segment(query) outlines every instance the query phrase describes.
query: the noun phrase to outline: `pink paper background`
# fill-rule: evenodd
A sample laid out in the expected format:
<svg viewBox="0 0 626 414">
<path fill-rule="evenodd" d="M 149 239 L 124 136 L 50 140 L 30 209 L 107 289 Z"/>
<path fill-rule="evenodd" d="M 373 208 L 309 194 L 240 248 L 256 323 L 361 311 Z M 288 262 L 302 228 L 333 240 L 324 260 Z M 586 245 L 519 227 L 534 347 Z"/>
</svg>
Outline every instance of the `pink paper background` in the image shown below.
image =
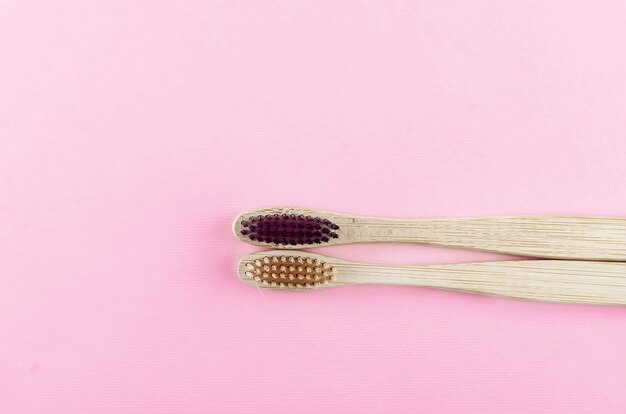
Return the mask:
<svg viewBox="0 0 626 414">
<path fill-rule="evenodd" d="M 518 214 L 626 215 L 626 3 L 619 1 L 193 1 L 52 1 L 3 0 L 0 9 L 0 413 L 4 414 L 145 413 L 626 413 L 626 309 L 542 304 L 401 287 L 357 287 L 302 294 L 267 293 L 239 283 L 234 271 L 238 258 L 256 249 L 233 239 L 230 221 L 242 210 L 271 206 L 299 206 L 386 217 L 451 217 Z M 341 246 L 319 252 L 347 259 L 384 263 L 435 263 L 498 259 L 503 256 L 419 246 Z"/>
</svg>

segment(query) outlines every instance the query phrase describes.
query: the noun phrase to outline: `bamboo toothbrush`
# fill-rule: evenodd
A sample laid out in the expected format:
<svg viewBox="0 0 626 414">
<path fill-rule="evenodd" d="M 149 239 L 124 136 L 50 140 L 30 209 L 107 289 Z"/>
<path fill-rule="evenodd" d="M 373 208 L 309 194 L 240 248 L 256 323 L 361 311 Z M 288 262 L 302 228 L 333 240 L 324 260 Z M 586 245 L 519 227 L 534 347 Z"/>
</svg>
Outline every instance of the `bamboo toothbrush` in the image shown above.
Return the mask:
<svg viewBox="0 0 626 414">
<path fill-rule="evenodd" d="M 294 208 L 270 208 L 243 213 L 234 220 L 233 231 L 239 239 L 255 245 L 285 248 L 302 248 L 364 242 L 410 242 L 473 249 L 521 256 L 546 258 L 612 261 L 626 261 L 626 219 L 620 218 L 552 216 L 533 216 L 403 220 L 361 217 L 322 211 Z"/>
<path fill-rule="evenodd" d="M 391 266 L 355 263 L 307 252 L 288 250 L 274 250 L 250 254 L 241 259 L 238 268 L 238 275 L 243 282 L 262 288 L 295 291 L 362 284 L 385 284 L 419 286 L 539 301 L 586 304 L 613 305 L 626 305 L 626 263 L 586 261 L 537 260 L 508 261 L 456 264 L 413 266 Z"/>
</svg>

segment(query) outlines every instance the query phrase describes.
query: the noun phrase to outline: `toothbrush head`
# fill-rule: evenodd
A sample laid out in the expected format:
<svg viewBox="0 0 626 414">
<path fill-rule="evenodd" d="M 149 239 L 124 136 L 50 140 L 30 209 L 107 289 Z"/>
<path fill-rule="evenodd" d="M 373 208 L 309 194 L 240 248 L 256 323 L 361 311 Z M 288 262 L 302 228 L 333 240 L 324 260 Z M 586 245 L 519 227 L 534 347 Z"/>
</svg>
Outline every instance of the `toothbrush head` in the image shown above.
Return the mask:
<svg viewBox="0 0 626 414">
<path fill-rule="evenodd" d="M 307 290 L 325 287 L 329 287 L 330 283 L 336 280 L 334 267 L 323 260 L 320 256 L 302 252 L 280 251 L 270 251 L 257 253 L 243 257 L 239 264 L 238 273 L 241 280 L 247 283 L 263 288 L 293 290 Z"/>
<path fill-rule="evenodd" d="M 271 209 L 241 214 L 234 222 L 234 231 L 239 239 L 259 245 L 288 248 L 316 247 L 330 244 L 340 239 L 340 226 L 328 219 L 312 214 L 307 214 L 305 210 L 285 209 Z"/>
</svg>

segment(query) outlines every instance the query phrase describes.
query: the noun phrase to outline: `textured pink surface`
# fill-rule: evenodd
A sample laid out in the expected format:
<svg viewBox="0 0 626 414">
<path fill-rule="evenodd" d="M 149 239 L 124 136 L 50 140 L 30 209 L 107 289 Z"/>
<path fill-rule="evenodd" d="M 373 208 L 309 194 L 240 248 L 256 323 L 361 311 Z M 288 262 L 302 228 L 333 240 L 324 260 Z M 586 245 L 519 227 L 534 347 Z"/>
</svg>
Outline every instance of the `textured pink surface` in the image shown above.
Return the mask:
<svg viewBox="0 0 626 414">
<path fill-rule="evenodd" d="M 618 1 L 201 1 L 50 1 L 4 0 L 0 9 L 0 408 L 1 414 L 148 413 L 626 413 L 626 309 L 529 303 L 411 288 L 366 286 L 300 294 L 266 293 L 239 283 L 233 269 L 239 257 L 255 249 L 233 239 L 230 220 L 243 209 L 289 205 L 389 217 L 448 217 L 515 214 L 569 214 L 626 215 L 626 5 Z M 384 263 L 432 263 L 498 259 L 502 256 L 416 246 L 342 246 L 318 251 L 343 258 Z"/>
</svg>

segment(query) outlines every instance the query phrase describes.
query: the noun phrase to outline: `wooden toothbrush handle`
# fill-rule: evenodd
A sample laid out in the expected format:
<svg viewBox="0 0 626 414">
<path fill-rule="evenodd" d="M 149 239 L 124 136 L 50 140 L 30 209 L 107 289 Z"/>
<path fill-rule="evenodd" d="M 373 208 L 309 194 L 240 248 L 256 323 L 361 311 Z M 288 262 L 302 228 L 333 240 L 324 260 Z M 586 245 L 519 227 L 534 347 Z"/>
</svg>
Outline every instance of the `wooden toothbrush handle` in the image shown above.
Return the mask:
<svg viewBox="0 0 626 414">
<path fill-rule="evenodd" d="M 540 216 L 521 216 L 517 217 L 500 217 L 422 220 L 392 220 L 368 218 L 356 218 L 343 226 L 350 240 L 367 242 L 414 242 L 487 251 L 521 256 L 560 259 L 597 260 L 606 261 L 626 261 L 626 219 L 616 218 Z"/>
<path fill-rule="evenodd" d="M 337 284 L 388 284 L 421 286 L 530 300 L 569 303 L 611 305 L 626 305 L 626 263 L 546 260 L 509 261 L 419 266 L 378 266 L 365 264 L 341 263 L 334 266 L 337 273 Z"/>
</svg>

